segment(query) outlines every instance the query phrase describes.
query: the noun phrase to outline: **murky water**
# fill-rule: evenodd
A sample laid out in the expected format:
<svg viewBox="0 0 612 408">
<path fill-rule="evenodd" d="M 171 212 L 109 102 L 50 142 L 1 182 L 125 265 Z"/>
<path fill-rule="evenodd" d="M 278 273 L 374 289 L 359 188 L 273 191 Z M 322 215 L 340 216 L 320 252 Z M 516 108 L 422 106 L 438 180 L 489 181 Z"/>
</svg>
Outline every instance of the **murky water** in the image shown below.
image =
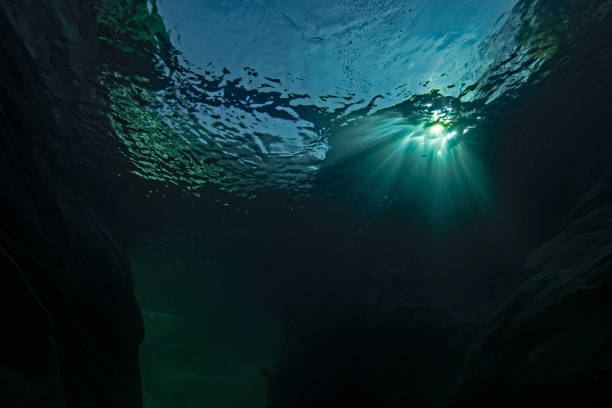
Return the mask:
<svg viewBox="0 0 612 408">
<path fill-rule="evenodd" d="M 589 166 L 546 173 L 557 163 L 585 154 L 594 168 L 602 165 L 600 134 L 587 143 L 560 132 L 569 128 L 575 134 L 588 119 L 568 125 L 567 119 L 578 111 L 556 111 L 562 100 L 585 97 L 608 72 L 609 57 L 597 54 L 611 43 L 600 32 L 612 9 L 611 1 L 464 0 L 404 1 L 265 1 L 261 0 L 124 2 L 103 0 L 99 15 L 103 53 L 96 68 L 98 108 L 108 123 L 106 129 L 125 161 L 108 172 L 118 186 L 127 176 L 145 196 L 126 194 L 114 208 L 125 210 L 123 230 L 133 229 L 131 260 L 148 335 L 141 352 L 146 407 L 265 407 L 271 373 L 283 354 L 290 326 L 300 324 L 295 311 L 322 305 L 349 302 L 375 303 L 385 310 L 418 300 L 443 305 L 468 320 L 490 315 L 520 279 L 508 272 L 550 231 L 582 187 L 579 181 L 568 181 L 564 189 L 551 193 L 570 174 L 590 174 Z M 549 179 L 544 190 L 529 182 L 537 177 Z M 586 60 L 590 69 L 566 72 Z"/>
</svg>

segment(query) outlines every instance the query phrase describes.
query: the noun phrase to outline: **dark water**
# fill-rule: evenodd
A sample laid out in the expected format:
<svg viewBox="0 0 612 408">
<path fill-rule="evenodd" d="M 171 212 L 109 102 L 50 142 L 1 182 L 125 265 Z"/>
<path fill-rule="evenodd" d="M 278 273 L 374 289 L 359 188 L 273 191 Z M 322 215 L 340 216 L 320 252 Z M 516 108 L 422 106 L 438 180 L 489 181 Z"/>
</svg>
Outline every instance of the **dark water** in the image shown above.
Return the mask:
<svg viewBox="0 0 612 408">
<path fill-rule="evenodd" d="M 560 98 L 574 98 L 609 72 L 596 56 L 584 79 L 561 74 L 565 66 L 579 64 L 585 47 L 596 53 L 610 41 L 587 30 L 609 16 L 610 2 L 543 2 L 521 1 L 457 2 L 205 2 L 179 1 L 131 10 L 103 2 L 100 20 L 108 33 L 108 56 L 98 78 L 109 102 L 104 111 L 134 174 L 148 182 L 145 223 L 149 223 L 134 240 L 131 259 L 148 337 L 142 349 L 145 406 L 265 406 L 268 381 L 261 369 L 273 371 L 280 358 L 288 326 L 309 308 L 356 302 L 389 309 L 413 302 L 433 302 L 471 320 L 486 316 L 502 304 L 520 277 L 512 275 L 535 244 L 553 230 L 568 202 L 583 186 L 572 184 L 574 173 L 590 169 L 564 169 L 541 175 L 575 155 L 592 155 L 592 167 L 605 165 L 595 145 L 574 147 L 588 137 L 568 135 L 564 116 L 577 113 L 556 111 L 554 105 Z M 530 184 L 534 174 L 547 181 Z M 572 120 L 575 133 L 581 126 Z"/>
<path fill-rule="evenodd" d="M 561 231 L 573 208 L 610 168 L 612 154 L 610 138 L 611 0 L 366 1 L 184 0 L 135 1 L 103 0 L 97 10 L 97 51 L 84 71 L 82 104 L 68 103 L 65 125 L 80 136 L 75 145 L 83 172 L 76 176 L 128 254 L 146 330 L 140 352 L 144 407 L 248 407 L 353 406 L 360 397 L 365 406 L 445 406 L 456 387 L 461 358 L 449 353 L 448 365 L 427 356 L 428 364 L 402 354 L 404 346 L 428 356 L 441 337 L 465 351 L 475 347 L 465 330 L 451 327 L 476 327 L 494 319 L 525 281 L 534 251 Z M 413 365 L 428 379 L 408 385 L 391 381 Z M 418 317 L 419 324 L 405 323 L 402 313 Z M 555 254 L 572 252 L 561 246 Z"/>
</svg>

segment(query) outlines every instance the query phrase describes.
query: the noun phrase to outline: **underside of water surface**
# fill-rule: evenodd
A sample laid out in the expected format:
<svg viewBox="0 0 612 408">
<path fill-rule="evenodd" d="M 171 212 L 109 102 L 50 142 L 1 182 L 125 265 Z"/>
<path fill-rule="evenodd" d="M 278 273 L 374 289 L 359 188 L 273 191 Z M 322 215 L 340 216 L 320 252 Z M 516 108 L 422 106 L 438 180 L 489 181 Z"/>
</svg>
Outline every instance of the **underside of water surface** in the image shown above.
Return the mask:
<svg viewBox="0 0 612 408">
<path fill-rule="evenodd" d="M 612 130 L 612 0 L 56 0 L 51 2 L 4 0 L 0 5 L 0 311 L 0 407 L 107 408 L 495 407 L 612 406 Z"/>
</svg>

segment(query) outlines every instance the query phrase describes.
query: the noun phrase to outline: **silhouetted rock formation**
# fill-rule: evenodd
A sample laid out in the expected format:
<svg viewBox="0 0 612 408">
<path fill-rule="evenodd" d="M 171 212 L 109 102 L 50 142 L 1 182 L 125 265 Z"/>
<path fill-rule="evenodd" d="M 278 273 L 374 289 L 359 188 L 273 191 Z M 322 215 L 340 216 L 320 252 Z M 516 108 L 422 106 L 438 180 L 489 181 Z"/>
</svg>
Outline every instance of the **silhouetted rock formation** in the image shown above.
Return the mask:
<svg viewBox="0 0 612 408">
<path fill-rule="evenodd" d="M 608 389 L 612 376 L 612 179 L 609 174 L 589 192 L 575 209 L 557 235 L 542 245 L 528 257 L 523 272 L 524 280 L 504 307 L 489 320 L 478 324 L 460 318 L 438 306 L 417 302 L 386 311 L 375 305 L 323 307 L 310 311 L 310 318 L 290 321 L 286 351 L 272 383 L 271 407 L 332 407 L 343 406 L 366 407 L 450 407 L 537 406 L 607 406 L 612 403 L 612 395 Z M 298 315 L 309 315 L 302 310 Z"/>
<path fill-rule="evenodd" d="M 137 407 L 142 405 L 137 350 L 143 336 L 143 329 L 139 310 L 135 300 L 129 266 L 104 225 L 74 182 L 77 158 L 71 148 L 80 135 L 70 131 L 63 120 L 71 114 L 70 105 L 87 91 L 80 88 L 88 61 L 87 48 L 95 37 L 95 3 L 72 1 L 46 3 L 10 0 L 0 4 L 0 129 L 0 199 L 2 206 L 0 229 L 0 268 L 2 275 L 0 292 L 0 407 Z"/>
<path fill-rule="evenodd" d="M 589 192 L 574 211 L 561 232 L 534 252 L 527 260 L 524 271 L 525 280 L 504 308 L 484 326 L 470 354 L 463 384 L 454 405 L 459 406 L 495 406 L 502 399 L 510 406 L 542 405 L 583 406 L 604 406 L 612 403 L 612 395 L 608 390 L 612 375 L 612 179 L 609 175 Z"/>
</svg>

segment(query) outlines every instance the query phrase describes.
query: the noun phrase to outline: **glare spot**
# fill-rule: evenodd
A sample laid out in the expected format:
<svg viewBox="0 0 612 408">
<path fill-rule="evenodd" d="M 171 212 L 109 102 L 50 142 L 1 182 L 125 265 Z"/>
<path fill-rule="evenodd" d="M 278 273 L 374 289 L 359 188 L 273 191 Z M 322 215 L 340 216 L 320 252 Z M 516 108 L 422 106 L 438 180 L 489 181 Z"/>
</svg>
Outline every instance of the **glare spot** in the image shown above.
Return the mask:
<svg viewBox="0 0 612 408">
<path fill-rule="evenodd" d="M 431 133 L 435 135 L 439 135 L 443 132 L 444 128 L 443 126 L 439 124 L 436 124 L 430 127 L 430 129 Z"/>
</svg>

